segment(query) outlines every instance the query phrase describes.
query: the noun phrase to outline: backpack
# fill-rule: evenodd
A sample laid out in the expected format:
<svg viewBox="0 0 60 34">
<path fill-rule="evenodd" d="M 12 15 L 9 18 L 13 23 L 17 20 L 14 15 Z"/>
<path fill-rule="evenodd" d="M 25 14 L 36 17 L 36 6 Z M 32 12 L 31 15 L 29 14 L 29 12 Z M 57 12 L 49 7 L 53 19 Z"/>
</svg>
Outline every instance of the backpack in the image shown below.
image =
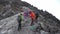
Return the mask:
<svg viewBox="0 0 60 34">
<path fill-rule="evenodd" d="M 35 12 L 36 18 L 36 20 L 39 16 L 38 12 Z"/>
<path fill-rule="evenodd" d="M 18 15 L 18 16 L 17 20 L 20 21 L 24 20 L 22 19 L 22 15 Z"/>
<path fill-rule="evenodd" d="M 36 26 L 32 25 L 34 26 L 30 26 L 30 28 L 33 32 L 36 28 Z"/>
</svg>

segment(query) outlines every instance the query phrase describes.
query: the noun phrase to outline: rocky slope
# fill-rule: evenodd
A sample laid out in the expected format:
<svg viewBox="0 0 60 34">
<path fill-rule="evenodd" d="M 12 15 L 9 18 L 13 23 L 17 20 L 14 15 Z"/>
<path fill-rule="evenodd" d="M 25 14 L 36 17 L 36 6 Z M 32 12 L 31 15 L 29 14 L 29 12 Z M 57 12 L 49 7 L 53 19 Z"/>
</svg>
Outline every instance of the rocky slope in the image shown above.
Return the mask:
<svg viewBox="0 0 60 34">
<path fill-rule="evenodd" d="M 60 20 L 59 20 L 56 17 L 46 11 L 40 10 L 38 8 L 34 7 L 28 3 L 27 2 L 24 2 L 20 0 L 0 0 L 0 25 L 2 27 L 2 29 L 0 28 L 0 33 L 2 31 L 2 29 L 4 29 L 5 30 L 6 28 L 4 29 L 5 26 L 2 26 L 2 25 L 5 25 L 8 26 L 8 25 L 12 27 L 9 27 L 7 28 L 8 30 L 11 31 L 9 30 L 11 28 L 13 29 L 13 28 L 12 28 L 13 26 L 11 26 L 12 23 L 15 23 L 14 25 L 14 27 L 18 25 L 15 25 L 16 24 L 15 21 L 17 20 L 14 17 L 13 15 L 19 14 L 17 14 L 21 12 L 20 8 L 21 9 L 21 7 L 23 7 L 23 6 L 30 8 L 32 10 L 35 12 L 39 14 L 39 18 L 40 19 L 39 22 L 41 24 L 41 26 L 43 28 L 44 31 L 49 32 L 50 34 L 57 34 L 58 33 L 60 34 L 59 32 L 60 32 Z M 9 17 L 13 16 L 12 18 L 8 18 Z M 4 21 L 7 21 L 6 23 Z M 16 29 L 14 29 L 15 31 Z M 12 21 L 12 20 L 14 20 Z M 7 18 L 7 19 L 6 18 Z M 12 19 L 13 18 L 13 19 Z M 8 21 L 7 20 L 8 20 Z M 11 20 L 11 21 L 10 21 Z M 14 21 L 14 22 L 13 22 Z M 7 25 L 6 24 L 7 24 Z M 10 25 L 9 24 L 10 24 Z M 8 34 L 8 33 L 7 33 Z"/>
</svg>

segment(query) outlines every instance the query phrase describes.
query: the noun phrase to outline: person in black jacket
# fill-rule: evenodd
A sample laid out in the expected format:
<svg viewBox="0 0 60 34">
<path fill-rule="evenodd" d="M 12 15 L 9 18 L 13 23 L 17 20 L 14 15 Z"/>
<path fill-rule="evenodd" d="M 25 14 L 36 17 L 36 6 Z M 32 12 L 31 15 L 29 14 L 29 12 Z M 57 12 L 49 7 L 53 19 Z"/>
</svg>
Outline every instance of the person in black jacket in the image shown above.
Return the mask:
<svg viewBox="0 0 60 34">
<path fill-rule="evenodd" d="M 37 13 L 35 13 L 36 17 L 35 19 L 37 20 L 35 21 L 37 24 L 38 20 L 39 14 Z"/>
</svg>

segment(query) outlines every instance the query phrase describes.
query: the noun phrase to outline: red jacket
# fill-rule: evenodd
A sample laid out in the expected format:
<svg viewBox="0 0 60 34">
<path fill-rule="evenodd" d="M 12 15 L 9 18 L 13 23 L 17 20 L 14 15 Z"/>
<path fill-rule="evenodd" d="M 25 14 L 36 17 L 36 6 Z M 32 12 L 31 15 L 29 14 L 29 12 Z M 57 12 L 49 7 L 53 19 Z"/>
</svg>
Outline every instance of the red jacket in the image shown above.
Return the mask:
<svg viewBox="0 0 60 34">
<path fill-rule="evenodd" d="M 31 11 L 30 16 L 34 21 L 36 17 L 36 16 L 34 12 L 32 12 Z"/>
</svg>

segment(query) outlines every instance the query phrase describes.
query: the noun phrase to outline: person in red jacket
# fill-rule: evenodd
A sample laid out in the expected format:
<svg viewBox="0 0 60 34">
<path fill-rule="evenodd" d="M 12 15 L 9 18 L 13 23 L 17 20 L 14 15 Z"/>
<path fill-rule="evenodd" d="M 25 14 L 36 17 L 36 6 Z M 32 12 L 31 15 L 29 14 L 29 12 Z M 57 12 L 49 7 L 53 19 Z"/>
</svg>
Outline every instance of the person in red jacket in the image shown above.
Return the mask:
<svg viewBox="0 0 60 34">
<path fill-rule="evenodd" d="M 31 26 L 35 23 L 33 23 L 35 20 L 36 16 L 34 12 L 32 10 L 31 12 L 30 10 L 29 15 L 31 17 L 32 23 L 31 21 Z"/>
</svg>

